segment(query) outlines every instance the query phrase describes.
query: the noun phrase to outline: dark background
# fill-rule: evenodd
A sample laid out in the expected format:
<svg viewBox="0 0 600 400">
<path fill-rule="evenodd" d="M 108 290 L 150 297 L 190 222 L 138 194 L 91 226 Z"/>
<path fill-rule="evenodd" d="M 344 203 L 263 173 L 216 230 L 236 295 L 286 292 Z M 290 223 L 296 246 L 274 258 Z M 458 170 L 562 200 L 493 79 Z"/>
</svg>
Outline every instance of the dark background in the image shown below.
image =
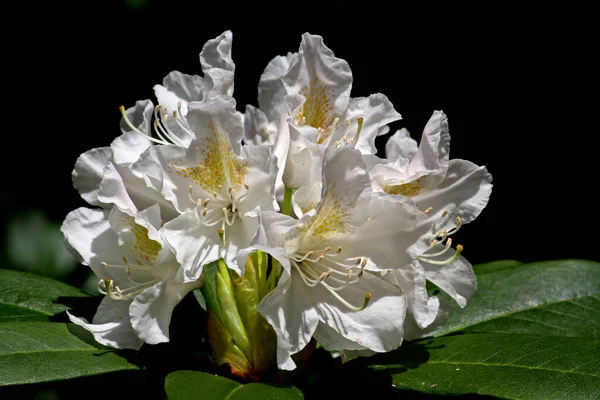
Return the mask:
<svg viewBox="0 0 600 400">
<path fill-rule="evenodd" d="M 592 59 L 598 44 L 593 42 L 589 10 L 488 5 L 441 7 L 425 3 L 418 9 L 401 3 L 372 1 L 314 1 L 269 3 L 193 2 L 150 0 L 143 2 L 114 1 L 66 3 L 20 3 L 5 11 L 3 65 L 4 85 L 1 204 L 3 224 L 11 216 L 35 207 L 59 224 L 71 209 L 86 205 L 71 185 L 70 173 L 79 154 L 94 147 L 107 146 L 119 133 L 119 105 L 131 106 L 139 99 L 154 98 L 152 87 L 173 69 L 192 74 L 201 74 L 198 55 L 204 43 L 228 29 L 233 32 L 233 58 L 236 65 L 234 94 L 241 112 L 247 103 L 257 105 L 257 85 L 261 72 L 271 58 L 298 50 L 302 32 L 320 34 L 336 56 L 347 60 L 354 74 L 353 98 L 379 92 L 386 94 L 404 119 L 392 125 L 392 132 L 404 126 L 417 138 L 433 110 L 442 109 L 449 117 L 452 158 L 462 158 L 488 167 L 495 184 L 489 205 L 478 219 L 457 234 L 472 264 L 505 258 L 532 261 L 566 258 L 600 259 L 597 252 L 598 209 L 595 192 L 598 182 L 597 111 L 591 110 L 596 79 Z"/>
</svg>

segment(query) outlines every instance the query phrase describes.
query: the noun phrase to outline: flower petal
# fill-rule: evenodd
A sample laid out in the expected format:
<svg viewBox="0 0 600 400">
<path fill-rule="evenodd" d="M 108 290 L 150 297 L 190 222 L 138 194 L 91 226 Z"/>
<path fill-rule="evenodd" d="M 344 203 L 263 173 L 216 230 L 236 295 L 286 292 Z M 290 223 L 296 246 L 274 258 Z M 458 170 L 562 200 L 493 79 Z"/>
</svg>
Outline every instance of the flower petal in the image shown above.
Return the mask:
<svg viewBox="0 0 600 400">
<path fill-rule="evenodd" d="M 424 268 L 420 265 L 418 261 L 413 261 L 413 263 L 409 264 L 404 267 L 391 270 L 385 275 L 385 279 L 401 288 L 406 298 L 408 308 L 415 320 L 419 328 L 424 328 L 430 325 L 435 319 L 438 313 L 439 307 L 439 299 L 435 296 L 429 297 L 426 287 L 426 276 Z"/>
<path fill-rule="evenodd" d="M 449 134 L 447 117 L 442 111 L 435 111 L 425 127 L 421 139 L 418 150 L 410 163 L 409 169 L 411 174 L 425 170 L 434 171 L 425 178 L 424 186 L 431 187 L 435 187 L 444 177 L 448 166 L 449 158 L 450 135 Z"/>
<path fill-rule="evenodd" d="M 304 119 L 304 124 L 317 128 L 326 128 L 332 124 L 335 118 L 343 116 L 348 104 L 352 82 L 352 75 L 347 62 L 334 56 L 333 52 L 324 45 L 322 37 L 305 33 L 302 37 L 298 56 L 293 59 L 289 68 L 283 79 L 284 86 L 288 94 L 300 94 L 306 98 L 305 102 L 300 113 L 294 117 L 298 120 Z"/>
<path fill-rule="evenodd" d="M 129 308 L 129 316 L 131 319 L 131 324 L 138 337 L 148 344 L 155 344 L 169 341 L 169 327 L 173 310 L 176 305 L 184 298 L 187 293 L 201 286 L 201 282 L 199 281 L 184 284 L 176 283 L 172 280 L 162 281 L 148 288 L 135 297 Z"/>
<path fill-rule="evenodd" d="M 292 203 L 294 211 L 297 217 L 300 218 L 305 214 L 318 206 L 321 200 L 321 182 L 313 182 L 301 187 L 294 192 L 292 198 Z"/>
<path fill-rule="evenodd" d="M 429 246 L 430 241 L 431 225 L 425 223 L 426 215 L 414 207 L 409 200 L 398 196 L 393 196 L 382 193 L 376 193 L 372 195 L 369 211 L 369 220 L 363 224 L 354 228 L 340 243 L 343 247 L 343 256 L 348 257 L 369 257 L 367 269 L 376 270 L 382 270 L 400 268 L 412 262 L 415 257 L 423 253 Z"/>
<path fill-rule="evenodd" d="M 460 256 L 456 261 L 446 265 L 435 265 L 424 262 L 422 264 L 424 268 L 427 279 L 444 291 L 457 302 L 460 307 L 464 307 L 467 301 L 475 291 L 477 286 L 477 281 L 471 265 L 464 257 Z"/>
<path fill-rule="evenodd" d="M 278 56 L 271 60 L 260 77 L 258 88 L 258 100 L 259 108 L 264 111 L 270 121 L 277 123 L 285 113 L 285 106 L 283 103 L 286 92 L 281 78 L 287 73 L 291 62 L 295 55 L 289 52 L 286 56 Z"/>
<path fill-rule="evenodd" d="M 439 185 L 431 189 L 425 189 L 411 199 L 422 209 L 432 207 L 433 212 L 429 214 L 431 220 L 441 221 L 436 229 L 450 229 L 455 226 L 455 218 L 459 216 L 464 224 L 473 221 L 487 205 L 492 189 L 492 177 L 484 166 L 479 167 L 468 161 L 455 159 L 450 161 L 446 175 Z M 447 214 L 444 218 L 441 214 Z"/>
<path fill-rule="evenodd" d="M 72 181 L 75 188 L 79 193 L 83 199 L 91 205 L 102 206 L 102 202 L 98 200 L 97 196 L 101 181 L 103 172 L 106 165 L 111 159 L 112 153 L 110 147 L 102 147 L 90 150 L 80 155 L 77 160 L 72 174 Z"/>
<path fill-rule="evenodd" d="M 357 150 L 349 147 L 333 148 L 329 147 L 326 152 L 323 167 L 323 185 L 320 203 L 313 218 L 307 224 L 305 237 L 325 241 L 345 236 L 353 226 L 361 225 L 368 218 L 368 209 L 372 191 L 370 179 L 361 155 Z"/>
<path fill-rule="evenodd" d="M 385 146 L 386 158 L 391 161 L 395 161 L 399 159 L 404 159 L 407 165 L 414 156 L 418 149 L 418 145 L 416 141 L 410 137 L 410 133 L 406 128 L 402 128 L 388 138 Z"/>
<path fill-rule="evenodd" d="M 139 350 L 143 344 L 143 340 L 136 335 L 133 329 L 130 321 L 128 311 L 131 301 L 116 301 L 105 297 L 100 304 L 92 323 L 90 323 L 84 318 L 75 317 L 71 313 L 67 312 L 69 319 L 74 323 L 82 327 L 91 332 L 98 343 L 115 348 L 122 349 L 132 349 Z"/>
<path fill-rule="evenodd" d="M 206 83 L 205 90 L 220 94 L 224 94 L 232 96 L 234 88 L 234 75 L 235 65 L 231 57 L 232 37 L 231 31 L 225 31 L 219 36 L 206 42 L 200 54 L 200 61 Z"/>
<path fill-rule="evenodd" d="M 306 287 L 299 276 L 290 277 L 290 266 L 288 261 L 276 288 L 272 291 L 262 300 L 257 309 L 273 328 L 277 335 L 277 362 L 280 369 L 290 370 L 295 368 L 295 364 L 290 356 L 300 351 L 309 343 L 318 324 L 319 319 L 317 313 L 305 291 Z"/>
<path fill-rule="evenodd" d="M 242 157 L 247 163 L 247 174 L 244 183 L 248 185 L 246 197 L 240 202 L 239 213 L 245 215 L 251 211 L 258 209 L 265 211 L 276 210 L 278 207 L 275 198 L 275 181 L 277 173 L 277 159 L 272 155 L 270 147 L 263 145 L 246 145 L 242 147 Z"/>
<path fill-rule="evenodd" d="M 358 128 L 357 118 L 363 118 L 363 123 L 361 131 L 355 146 L 362 154 L 374 154 L 378 151 L 375 146 L 375 137 L 379 135 L 383 127 L 390 123 L 401 119 L 401 115 L 395 110 L 392 104 L 386 96 L 380 93 L 376 93 L 369 96 L 370 97 L 351 98 L 349 102 L 346 117 L 351 122 L 347 128 L 347 137 L 352 140 Z"/>
<path fill-rule="evenodd" d="M 122 135 L 116 138 L 111 144 L 111 149 L 113 153 L 113 160 L 116 165 L 130 164 L 136 161 L 143 152 L 151 145 L 151 141 L 147 138 L 132 130 L 122 117 L 120 124 Z M 143 133 L 147 134 L 151 134 L 151 123 L 154 106 L 150 100 L 136 101 L 136 105 L 126 110 L 127 117 L 133 126 Z"/>
<path fill-rule="evenodd" d="M 199 218 L 195 209 L 191 209 L 169 222 L 165 224 L 162 230 L 165 239 L 175 254 L 177 261 L 182 265 L 175 280 L 180 283 L 186 283 L 198 280 L 203 270 L 204 265 L 220 258 L 220 239 L 216 228 L 205 226 Z"/>
<path fill-rule="evenodd" d="M 346 339 L 359 345 L 378 352 L 386 352 L 394 349 L 401 345 L 403 338 L 404 321 L 406 313 L 406 303 L 401 289 L 366 271 L 356 283 L 337 291 L 338 295 L 351 304 L 360 307 L 363 303 L 367 292 L 371 294 L 371 299 L 367 307 L 360 311 L 352 311 L 332 296 L 330 292 L 320 285 L 314 288 L 307 288 L 312 302 L 318 313 L 320 321 L 332 328 Z M 329 346 L 334 349 L 343 350 L 342 346 L 343 342 Z"/>
</svg>

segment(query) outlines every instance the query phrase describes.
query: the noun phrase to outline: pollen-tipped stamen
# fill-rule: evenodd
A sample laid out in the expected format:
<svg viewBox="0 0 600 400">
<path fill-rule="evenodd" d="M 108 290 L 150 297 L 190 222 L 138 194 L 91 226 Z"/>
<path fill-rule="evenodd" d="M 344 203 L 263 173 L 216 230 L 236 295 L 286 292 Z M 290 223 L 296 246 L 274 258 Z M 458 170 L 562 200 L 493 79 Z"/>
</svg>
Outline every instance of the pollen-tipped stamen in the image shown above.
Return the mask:
<svg viewBox="0 0 600 400">
<path fill-rule="evenodd" d="M 464 249 L 462 245 L 458 245 L 455 252 L 453 256 L 447 259 L 442 261 L 430 259 L 429 256 L 421 256 L 415 257 L 420 261 L 422 261 L 430 264 L 437 265 L 446 265 L 451 263 L 455 261 L 459 257 L 463 250 Z"/>
<path fill-rule="evenodd" d="M 151 136 L 141 131 L 131 123 L 126 114 L 124 106 L 120 106 L 119 109 L 125 122 L 133 131 L 154 142 L 158 144 L 162 144 L 164 145 L 169 144 L 171 143 L 165 141 L 154 138 Z"/>
</svg>

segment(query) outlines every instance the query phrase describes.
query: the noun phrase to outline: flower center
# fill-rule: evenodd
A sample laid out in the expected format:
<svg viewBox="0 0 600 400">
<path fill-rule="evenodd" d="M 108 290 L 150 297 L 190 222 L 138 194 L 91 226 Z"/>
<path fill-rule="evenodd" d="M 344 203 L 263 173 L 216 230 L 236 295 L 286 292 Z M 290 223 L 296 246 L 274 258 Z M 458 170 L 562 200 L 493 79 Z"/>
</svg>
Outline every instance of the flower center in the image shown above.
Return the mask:
<svg viewBox="0 0 600 400">
<path fill-rule="evenodd" d="M 334 252 L 330 245 L 325 248 L 320 250 L 298 251 L 290 256 L 291 265 L 298 273 L 305 284 L 310 287 L 322 286 L 347 307 L 355 311 L 360 311 L 366 308 L 371 298 L 371 294 L 367 292 L 365 293 L 363 305 L 358 307 L 351 304 L 341 296 L 338 292 L 345 288 L 349 285 L 357 283 L 362 276 L 367 260 L 364 258 L 358 258 L 344 259 L 347 263 L 340 261 L 342 249 L 341 245 Z"/>
<path fill-rule="evenodd" d="M 137 259 L 137 264 L 130 264 L 126 256 L 123 257 L 124 264 L 108 264 L 102 261 L 101 265 L 105 268 L 110 268 L 125 269 L 127 274 L 127 278 L 130 284 L 126 289 L 122 290 L 116 285 L 114 280 L 109 278 L 101 279 L 98 283 L 98 291 L 113 300 L 128 300 L 133 298 L 147 288 L 159 282 L 161 279 L 156 279 L 152 273 L 153 265 L 146 262 L 141 259 Z M 145 279 L 140 281 L 131 277 L 134 271 L 141 275 L 145 276 Z"/>
<path fill-rule="evenodd" d="M 213 198 L 209 197 L 202 199 L 194 200 L 192 193 L 193 189 L 193 185 L 188 186 L 188 194 L 191 201 L 196 204 L 195 212 L 202 224 L 208 227 L 219 226 L 219 235 L 223 244 L 225 243 L 225 235 L 226 227 L 232 227 L 239 215 L 239 208 L 248 193 L 249 185 L 245 184 L 241 190 L 237 191 L 231 187 L 228 190 L 224 191 L 221 184 L 218 186 L 219 192 L 213 192 Z"/>
</svg>

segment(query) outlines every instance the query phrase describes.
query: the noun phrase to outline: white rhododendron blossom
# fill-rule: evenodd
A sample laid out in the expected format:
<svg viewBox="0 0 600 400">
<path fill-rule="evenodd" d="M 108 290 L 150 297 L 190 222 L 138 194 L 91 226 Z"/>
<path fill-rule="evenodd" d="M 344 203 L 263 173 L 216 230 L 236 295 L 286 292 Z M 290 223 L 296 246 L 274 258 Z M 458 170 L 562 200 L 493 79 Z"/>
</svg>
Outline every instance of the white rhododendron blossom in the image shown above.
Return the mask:
<svg viewBox="0 0 600 400">
<path fill-rule="evenodd" d="M 100 279 L 98 288 L 105 296 L 91 324 L 84 319 L 68 314 L 71 321 L 89 330 L 100 343 L 118 348 L 138 348 L 145 342 L 152 344 L 169 341 L 168 329 L 173 309 L 188 292 L 200 286 L 200 281 L 186 284 L 176 283 L 173 279 L 179 269 L 179 265 L 170 249 L 165 244 L 159 229 L 162 224 L 158 204 L 140 212 L 136 218 L 122 212 L 116 207 L 109 210 L 80 208 L 70 213 L 64 222 L 62 228 L 67 243 L 74 252 L 79 255 L 81 262 L 89 266 Z"/>
<path fill-rule="evenodd" d="M 273 191 L 276 172 L 276 161 L 267 145 L 241 145 L 243 130 L 241 118 L 235 109 L 235 101 L 229 96 L 208 96 L 203 101 L 189 103 L 186 119 L 190 134 L 193 138 L 188 149 L 172 145 L 158 146 L 151 149 L 141 157 L 137 170 L 162 179 L 162 194 L 174 203 L 181 215 L 165 225 L 166 238 L 182 265 L 181 274 L 182 282 L 196 281 L 200 276 L 204 265 L 223 257 L 229 267 L 241 273 L 246 262 L 242 259 L 238 267 L 237 254 L 239 250 L 248 246 L 258 227 L 257 210 L 274 210 L 276 205 Z"/>
<path fill-rule="evenodd" d="M 327 348 L 339 350 L 369 350 L 382 353 L 398 347 L 402 343 L 406 300 L 401 287 L 389 283 L 374 271 L 384 270 L 410 259 L 409 250 L 421 237 L 416 227 L 425 214 L 400 202 L 380 196 L 373 197 L 369 175 L 358 151 L 351 148 L 344 147 L 337 149 L 327 149 L 323 170 L 323 188 L 319 206 L 298 220 L 278 213 L 269 212 L 261 213 L 264 231 L 257 235 L 254 247 L 270 254 L 280 262 L 284 269 L 277 288 L 267 296 L 259 307 L 259 311 L 273 326 L 279 338 L 278 361 L 280 368 L 292 369 L 294 364 L 290 356 L 303 348 L 313 336 Z M 394 245 L 384 239 L 392 237 L 400 241 Z M 380 211 L 384 208 L 390 212 L 383 220 Z"/>
<path fill-rule="evenodd" d="M 297 368 L 296 355 L 315 340 L 327 349 L 339 351 L 344 358 L 388 352 L 444 323 L 448 313 L 447 302 L 429 293 L 428 280 L 463 307 L 478 285 L 470 263 L 462 256 L 463 246 L 452 242 L 455 232 L 478 216 L 490 199 L 492 178 L 485 168 L 464 160 L 450 160 L 448 120 L 443 112 L 435 111 L 426 126 L 419 144 L 403 128 L 388 138 L 385 158 L 378 157 L 374 138 L 390 131 L 388 125 L 401 118 L 388 98 L 380 93 L 358 98 L 350 97 L 353 79 L 348 62 L 335 57 L 319 35 L 303 34 L 298 52 L 273 58 L 264 71 L 258 84 L 258 107 L 246 105 L 242 115 L 233 96 L 235 65 L 232 58 L 232 33 L 227 31 L 204 45 L 199 57 L 203 76 L 171 72 L 154 90 L 159 105 L 143 99 L 127 110 L 122 106 L 121 135 L 108 147 L 93 149 L 79 156 L 73 172 L 73 183 L 83 199 L 96 208 L 80 208 L 68 214 L 62 226 L 67 247 L 99 277 L 99 291 L 105 296 L 91 322 L 70 311 L 70 320 L 90 331 L 99 343 L 114 347 L 139 349 L 143 345 L 169 341 L 172 310 L 191 291 L 200 287 L 208 314 L 208 336 L 215 361 L 250 376 L 270 365 L 287 370 Z"/>
</svg>

